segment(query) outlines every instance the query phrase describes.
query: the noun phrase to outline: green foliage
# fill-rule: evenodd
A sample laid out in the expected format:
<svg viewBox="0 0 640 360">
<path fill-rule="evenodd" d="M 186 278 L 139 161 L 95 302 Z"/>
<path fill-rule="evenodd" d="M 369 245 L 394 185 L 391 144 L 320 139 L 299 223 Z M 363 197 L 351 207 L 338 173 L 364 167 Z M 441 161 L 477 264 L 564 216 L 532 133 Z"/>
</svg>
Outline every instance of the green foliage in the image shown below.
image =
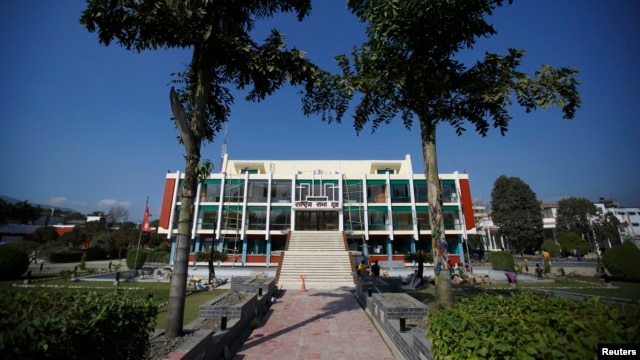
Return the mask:
<svg viewBox="0 0 640 360">
<path fill-rule="evenodd" d="M 579 235 L 575 233 L 571 232 L 559 232 L 556 237 L 562 253 L 565 255 L 583 255 L 587 253 L 589 249 L 589 244 Z"/>
<path fill-rule="evenodd" d="M 522 252 L 526 247 L 531 246 L 537 249 L 543 239 L 543 232 L 544 230 L 541 210 L 535 194 L 527 184 L 519 178 L 502 175 L 495 182 L 491 195 L 491 199 L 492 216 L 496 224 L 500 226 L 500 233 L 518 252 Z"/>
<path fill-rule="evenodd" d="M 55 242 L 58 238 L 59 236 L 55 228 L 51 226 L 48 226 L 44 227 L 39 227 L 34 234 L 35 238 L 41 243 Z"/>
<path fill-rule="evenodd" d="M 0 293 L 0 335 L 1 333 L 0 350 L 4 359 L 130 359 L 142 359 L 149 348 L 148 334 L 154 329 L 158 308 L 142 296 L 119 292 L 102 293 L 90 292 L 59 292 L 40 290 L 36 292 L 8 292 Z"/>
<path fill-rule="evenodd" d="M 147 250 L 147 262 L 152 263 L 163 263 L 165 264 L 169 262 L 170 254 L 170 249 L 166 247 L 162 246 L 163 247 L 158 247 L 152 250 Z"/>
<path fill-rule="evenodd" d="M 14 244 L 6 244 L 0 246 L 0 280 L 12 280 L 17 279 L 26 272 L 29 266 L 29 258 L 27 254 L 17 246 Z"/>
<path fill-rule="evenodd" d="M 102 260 L 106 259 L 106 254 L 104 249 L 98 247 L 94 247 L 83 250 L 71 250 L 65 247 L 60 247 L 56 248 L 50 249 L 46 252 L 48 253 L 47 257 L 49 261 L 54 263 L 58 263 L 81 262 L 83 257 L 86 256 L 84 261 L 89 261 Z"/>
<path fill-rule="evenodd" d="M 558 202 L 557 221 L 557 231 L 564 231 L 573 232 L 580 235 L 590 236 L 591 222 L 591 218 L 597 216 L 597 208 L 592 202 L 585 198 L 570 197 L 562 199 Z"/>
<path fill-rule="evenodd" d="M 68 269 L 64 269 L 59 271 L 59 275 L 66 281 L 67 281 L 71 278 L 74 273 L 74 271 Z"/>
<path fill-rule="evenodd" d="M 509 252 L 503 251 L 493 251 L 488 254 L 490 263 L 493 270 L 511 271 L 515 271 L 515 262 L 513 256 Z"/>
<path fill-rule="evenodd" d="M 434 359 L 593 359 L 597 357 L 597 347 L 599 343 L 638 343 L 640 339 L 640 325 L 636 320 L 640 314 L 637 308 L 628 309 L 632 314 L 623 313 L 619 308 L 601 302 L 596 298 L 582 301 L 517 291 L 507 297 L 491 295 L 481 295 L 465 298 L 447 308 L 438 307 L 428 312 L 427 338 L 433 343 L 432 350 Z"/>
<path fill-rule="evenodd" d="M 3 199 L 0 199 L 0 223 L 5 223 L 10 220 L 15 221 L 21 224 L 28 224 L 40 218 L 41 214 L 43 213 L 43 209 L 39 206 L 33 206 L 27 201 L 20 201 L 13 203 L 8 202 Z"/>
<path fill-rule="evenodd" d="M 33 241 L 22 241 L 15 243 L 11 243 L 10 245 L 23 252 L 30 256 L 32 255 L 34 251 L 37 251 L 39 244 Z"/>
<path fill-rule="evenodd" d="M 144 249 L 132 249 L 128 251 L 126 261 L 127 267 L 130 269 L 139 269 L 143 267 L 147 260 L 148 255 L 148 251 Z"/>
<path fill-rule="evenodd" d="M 614 246 L 603 253 L 602 258 L 605 267 L 613 277 L 619 278 L 624 281 L 640 281 L 640 266 L 638 266 L 638 259 L 640 259 L 640 249 L 630 241 L 625 241 L 623 244 Z"/>
<path fill-rule="evenodd" d="M 615 245 L 621 245 L 620 234 L 620 222 L 615 215 L 607 212 L 604 216 L 600 215 L 592 224 L 596 236 L 596 240 L 599 248 L 607 248 L 608 244 Z"/>
<path fill-rule="evenodd" d="M 561 247 L 553 240 L 547 240 L 540 246 L 541 250 L 549 252 L 550 256 L 553 257 L 560 257 L 561 255 Z"/>
</svg>

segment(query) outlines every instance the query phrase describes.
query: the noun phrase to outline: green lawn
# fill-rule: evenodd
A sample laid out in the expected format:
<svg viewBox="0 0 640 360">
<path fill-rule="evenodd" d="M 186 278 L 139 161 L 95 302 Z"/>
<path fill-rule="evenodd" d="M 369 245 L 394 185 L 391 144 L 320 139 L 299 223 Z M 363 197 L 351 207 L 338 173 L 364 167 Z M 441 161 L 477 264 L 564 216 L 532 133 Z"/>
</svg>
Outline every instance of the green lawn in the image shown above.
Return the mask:
<svg viewBox="0 0 640 360">
<path fill-rule="evenodd" d="M 624 282 L 611 282 L 609 286 L 599 279 L 593 277 L 567 276 L 557 278 L 552 282 L 522 282 L 518 284 L 517 289 L 542 290 L 552 290 L 573 293 L 588 296 L 597 296 L 602 298 L 615 299 L 625 299 L 636 304 L 640 304 L 640 283 Z M 484 289 L 498 291 L 506 290 L 510 288 L 506 283 L 495 283 L 491 285 L 464 286 L 454 287 L 453 296 L 467 296 L 474 293 L 479 289 Z M 429 307 L 435 304 L 436 296 L 435 287 L 430 284 L 427 288 L 415 291 L 408 291 L 407 293 Z"/>
<path fill-rule="evenodd" d="M 156 328 L 162 329 L 166 326 L 168 308 L 167 303 L 169 299 L 169 282 L 120 282 L 119 286 L 114 286 L 112 281 L 76 281 L 64 280 L 53 274 L 49 274 L 33 276 L 31 286 L 23 287 L 23 280 L 17 281 L 4 281 L 0 282 L 0 291 L 36 291 L 40 289 L 52 291 L 89 291 L 106 292 L 117 291 L 128 296 L 142 296 L 147 297 L 151 292 L 153 295 L 153 302 L 160 306 L 156 324 Z M 214 289 L 210 291 L 198 292 L 191 293 L 186 298 L 183 326 L 198 318 L 199 305 L 229 290 Z"/>
</svg>

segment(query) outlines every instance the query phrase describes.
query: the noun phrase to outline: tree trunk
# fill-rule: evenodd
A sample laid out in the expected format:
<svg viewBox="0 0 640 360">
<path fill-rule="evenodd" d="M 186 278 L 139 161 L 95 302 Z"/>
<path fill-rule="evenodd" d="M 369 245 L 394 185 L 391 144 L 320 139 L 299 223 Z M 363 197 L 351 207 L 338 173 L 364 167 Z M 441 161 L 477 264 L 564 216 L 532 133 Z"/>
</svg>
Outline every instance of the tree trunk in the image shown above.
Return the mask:
<svg viewBox="0 0 640 360">
<path fill-rule="evenodd" d="M 445 233 L 442 198 L 442 192 L 438 172 L 436 144 L 436 125 L 434 121 L 420 117 L 420 125 L 425 174 L 427 180 L 432 247 L 435 270 L 436 293 L 438 303 L 446 306 L 451 303 L 451 294 L 450 281 L 448 269 L 448 248 Z"/>
<path fill-rule="evenodd" d="M 209 250 L 208 259 L 209 281 L 210 284 L 212 284 L 216 276 L 215 273 L 214 266 L 213 261 L 214 263 L 214 253 L 213 249 L 211 249 Z"/>
<path fill-rule="evenodd" d="M 196 167 L 199 161 L 199 156 L 195 155 L 191 155 L 187 157 L 186 163 L 185 180 L 183 186 L 183 195 L 181 199 L 181 210 L 179 215 L 179 219 L 176 251 L 175 255 L 169 296 L 167 326 L 165 330 L 165 336 L 169 338 L 174 338 L 181 335 L 183 326 L 186 290 L 188 277 L 188 265 L 189 259 L 191 226 L 193 214 L 193 207 L 197 185 Z"/>
</svg>

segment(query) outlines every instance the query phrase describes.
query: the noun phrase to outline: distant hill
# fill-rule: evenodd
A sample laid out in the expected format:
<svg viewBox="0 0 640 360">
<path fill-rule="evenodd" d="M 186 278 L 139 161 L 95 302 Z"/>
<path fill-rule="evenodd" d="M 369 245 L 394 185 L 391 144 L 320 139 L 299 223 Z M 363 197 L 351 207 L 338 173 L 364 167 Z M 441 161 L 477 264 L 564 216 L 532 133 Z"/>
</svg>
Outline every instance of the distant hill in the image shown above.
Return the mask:
<svg viewBox="0 0 640 360">
<path fill-rule="evenodd" d="M 47 205 L 34 203 L 29 202 L 29 204 L 35 207 L 35 206 L 39 206 L 44 209 L 50 209 L 54 208 L 57 210 L 65 212 L 79 212 L 73 209 L 57 207 L 51 205 Z M 2 199 L 7 202 L 12 204 L 17 202 L 24 201 L 19 199 L 14 198 L 4 195 L 0 195 L 0 199 Z"/>
</svg>

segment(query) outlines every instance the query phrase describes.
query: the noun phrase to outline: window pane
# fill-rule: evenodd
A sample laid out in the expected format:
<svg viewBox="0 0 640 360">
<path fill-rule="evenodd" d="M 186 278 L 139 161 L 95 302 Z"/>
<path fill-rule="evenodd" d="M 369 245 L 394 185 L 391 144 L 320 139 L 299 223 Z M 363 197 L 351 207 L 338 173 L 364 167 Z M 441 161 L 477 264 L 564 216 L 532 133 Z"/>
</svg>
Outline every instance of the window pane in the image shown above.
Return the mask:
<svg viewBox="0 0 640 360">
<path fill-rule="evenodd" d="M 414 183 L 414 189 L 416 193 L 415 196 L 415 201 L 418 203 L 427 203 L 428 201 L 428 192 L 427 190 L 428 188 L 426 183 Z"/>
<path fill-rule="evenodd" d="M 455 187 L 455 183 L 442 183 L 442 192 L 443 202 L 458 202 L 456 189 Z"/>
<path fill-rule="evenodd" d="M 350 202 L 363 203 L 362 188 L 362 183 L 357 184 L 349 184 L 344 187 L 343 190 L 344 191 L 343 196 L 344 202 L 348 203 Z"/>
<path fill-rule="evenodd" d="M 387 211 L 375 210 L 369 210 L 369 230 L 375 231 L 376 230 L 388 230 L 388 216 Z"/>
<path fill-rule="evenodd" d="M 407 184 L 393 184 L 391 185 L 392 189 L 392 202 L 399 203 L 410 203 L 411 201 L 409 193 L 409 185 Z"/>
<path fill-rule="evenodd" d="M 280 210 L 273 208 L 270 214 L 270 230 L 286 230 L 290 229 L 291 225 L 291 212 L 289 209 L 285 210 Z"/>
<path fill-rule="evenodd" d="M 249 183 L 248 196 L 247 194 L 248 202 L 267 203 L 268 185 L 268 180 L 251 180 Z"/>
<path fill-rule="evenodd" d="M 443 214 L 444 223 L 445 227 L 445 230 L 460 230 L 461 228 L 459 219 L 458 215 L 458 211 L 444 211 Z"/>
<path fill-rule="evenodd" d="M 399 212 L 393 211 L 394 230 L 413 230 L 412 213 L 409 211 L 397 211 Z"/>
<path fill-rule="evenodd" d="M 375 203 L 387 203 L 386 194 L 386 185 L 371 184 L 367 184 L 367 190 L 368 202 Z"/>
<path fill-rule="evenodd" d="M 205 210 L 200 212 L 198 223 L 198 230 L 214 230 L 216 229 L 218 213 L 214 210 Z"/>
<path fill-rule="evenodd" d="M 257 209 L 250 209 L 248 212 L 248 230 L 266 230 L 266 220 L 267 216 L 266 209 L 261 210 Z"/>
<path fill-rule="evenodd" d="M 273 180 L 272 183 L 272 194 L 271 194 L 273 202 L 291 202 L 291 181 L 285 180 Z"/>
<path fill-rule="evenodd" d="M 244 192 L 244 182 L 235 181 L 231 181 L 225 185 L 224 198 L 224 202 L 243 202 Z"/>
</svg>

